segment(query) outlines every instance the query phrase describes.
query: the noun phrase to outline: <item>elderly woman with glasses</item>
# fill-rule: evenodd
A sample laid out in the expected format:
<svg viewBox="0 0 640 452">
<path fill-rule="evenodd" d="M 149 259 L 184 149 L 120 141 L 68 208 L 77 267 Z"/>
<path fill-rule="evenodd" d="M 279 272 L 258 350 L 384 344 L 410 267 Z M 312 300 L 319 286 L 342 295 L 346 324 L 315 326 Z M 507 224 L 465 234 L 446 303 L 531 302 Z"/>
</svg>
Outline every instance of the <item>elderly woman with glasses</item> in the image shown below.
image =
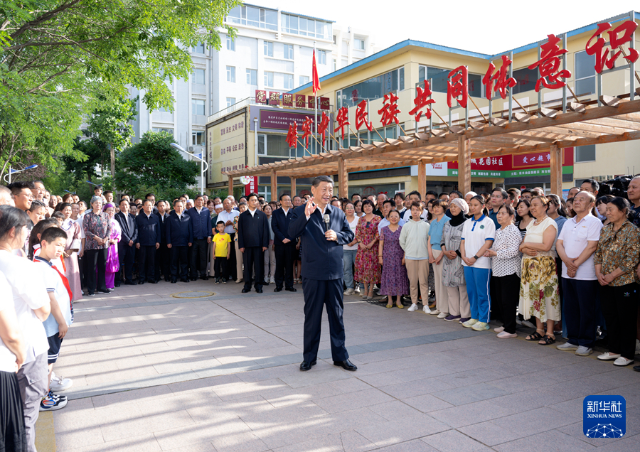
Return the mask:
<svg viewBox="0 0 640 452">
<path fill-rule="evenodd" d="M 363 298 L 369 300 L 373 299 L 373 292 L 374 284 L 380 283 L 381 271 L 377 254 L 378 250 L 376 246 L 379 239 L 378 223 L 382 220 L 379 216 L 373 214 L 374 207 L 372 201 L 367 199 L 362 202 L 364 214 L 360 219 L 356 228 L 355 240 L 358 242 L 358 251 L 356 257 L 355 266 L 356 270 L 354 279 L 359 282 L 364 284 L 364 289 Z"/>
<path fill-rule="evenodd" d="M 83 221 L 83 228 L 85 236 L 85 248 L 84 259 L 86 259 L 86 280 L 88 296 L 93 296 L 96 290 L 103 293 L 111 293 L 106 287 L 105 275 L 106 267 L 107 251 L 110 244 L 110 237 L 112 229 L 111 220 L 107 213 L 102 211 L 103 202 L 102 197 L 95 196 L 91 199 L 91 203 L 92 210 L 84 214 Z"/>
</svg>

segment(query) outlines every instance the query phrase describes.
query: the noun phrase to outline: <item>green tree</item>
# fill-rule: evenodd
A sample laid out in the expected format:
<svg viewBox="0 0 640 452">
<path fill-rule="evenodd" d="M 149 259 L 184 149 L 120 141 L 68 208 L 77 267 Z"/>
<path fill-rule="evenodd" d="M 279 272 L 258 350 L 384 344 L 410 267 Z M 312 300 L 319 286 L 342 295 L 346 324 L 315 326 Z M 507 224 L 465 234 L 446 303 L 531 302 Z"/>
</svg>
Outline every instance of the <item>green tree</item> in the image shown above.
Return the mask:
<svg viewBox="0 0 640 452">
<path fill-rule="evenodd" d="M 185 192 L 188 186 L 196 183 L 196 177 L 199 173 L 200 169 L 196 162 L 186 160 L 170 145 L 176 141 L 170 134 L 162 132 L 147 132 L 142 138 L 140 142 L 133 145 L 122 152 L 117 162 L 116 180 L 116 188 L 129 193 L 142 194 L 149 192 L 155 193 L 157 199 L 163 198 L 168 199 Z"/>
<path fill-rule="evenodd" d="M 150 110 L 163 106 L 172 111 L 173 97 L 164 79 L 185 78 L 193 71 L 189 50 L 200 42 L 219 50 L 221 42 L 218 30 L 222 28 L 234 38 L 235 30 L 225 25 L 224 20 L 230 9 L 238 4 L 238 0 L 152 0 L 146 1 L 124 0 L 22 0 L 18 2 L 6 1 L 0 5 L 0 178 L 11 164 L 24 160 L 25 155 L 37 153 L 40 164 L 54 169 L 59 161 L 56 157 L 65 155 L 82 157 L 73 145 L 83 118 L 88 116 L 102 104 L 98 93 L 108 93 L 109 99 L 120 99 L 127 96 L 129 85 L 144 92 L 143 101 Z"/>
</svg>

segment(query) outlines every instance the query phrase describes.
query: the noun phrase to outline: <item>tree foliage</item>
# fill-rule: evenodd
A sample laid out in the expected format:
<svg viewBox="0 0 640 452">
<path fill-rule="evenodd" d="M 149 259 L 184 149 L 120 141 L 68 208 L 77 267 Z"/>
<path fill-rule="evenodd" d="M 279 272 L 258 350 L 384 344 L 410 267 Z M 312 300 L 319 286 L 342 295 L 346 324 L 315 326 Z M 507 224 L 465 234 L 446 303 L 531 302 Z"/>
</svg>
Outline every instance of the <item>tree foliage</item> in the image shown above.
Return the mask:
<svg viewBox="0 0 640 452">
<path fill-rule="evenodd" d="M 151 192 L 156 194 L 157 199 L 166 198 L 171 198 L 184 191 L 186 186 L 195 184 L 201 167 L 195 162 L 186 160 L 170 144 L 176 142 L 171 134 L 164 132 L 148 132 L 142 138 L 140 142 L 131 146 L 121 153 L 117 163 L 116 180 L 116 188 L 124 192 L 137 194 Z"/>
<path fill-rule="evenodd" d="M 234 30 L 224 24 L 224 18 L 238 2 L 234 0 L 23 0 L 2 2 L 0 6 L 0 177 L 10 164 L 15 165 L 30 153 L 36 153 L 41 165 L 56 167 L 56 155 L 83 157 L 73 143 L 83 119 L 105 104 L 97 93 L 105 95 L 107 100 L 127 97 L 127 85 L 144 91 L 143 101 L 150 110 L 162 106 L 172 110 L 172 96 L 164 79 L 185 78 L 193 71 L 189 49 L 200 42 L 219 50 L 221 40 L 217 30 L 224 27 L 231 36 L 235 36 Z"/>
</svg>

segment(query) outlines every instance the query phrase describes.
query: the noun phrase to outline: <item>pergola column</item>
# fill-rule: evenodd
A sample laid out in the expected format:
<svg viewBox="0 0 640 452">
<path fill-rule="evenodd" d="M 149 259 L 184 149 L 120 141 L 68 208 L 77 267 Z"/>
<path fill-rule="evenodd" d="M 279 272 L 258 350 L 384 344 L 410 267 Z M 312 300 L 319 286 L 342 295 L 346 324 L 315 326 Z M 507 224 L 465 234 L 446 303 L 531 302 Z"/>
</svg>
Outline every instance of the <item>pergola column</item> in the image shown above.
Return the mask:
<svg viewBox="0 0 640 452">
<path fill-rule="evenodd" d="M 233 176 L 228 176 L 228 194 L 229 196 L 233 196 Z"/>
<path fill-rule="evenodd" d="M 339 187 L 339 191 L 340 197 L 348 198 L 348 174 L 345 163 L 344 158 L 341 157 L 338 162 L 338 169 Z"/>
<path fill-rule="evenodd" d="M 462 192 L 463 196 L 471 190 L 471 174 L 470 141 L 464 136 L 458 136 L 458 190 Z"/>
<path fill-rule="evenodd" d="M 418 191 L 420 194 L 422 200 L 425 200 L 426 196 L 426 164 L 424 160 L 420 160 L 418 166 Z"/>
<path fill-rule="evenodd" d="M 551 193 L 562 197 L 562 155 L 563 149 L 557 146 L 552 144 L 550 150 L 550 171 Z"/>
<path fill-rule="evenodd" d="M 272 170 L 271 175 L 271 200 L 273 201 L 277 201 L 278 196 L 277 191 L 277 174 L 276 170 Z"/>
<path fill-rule="evenodd" d="M 290 177 L 291 183 L 291 198 L 293 201 L 293 197 L 296 196 L 296 178 L 292 177 Z"/>
</svg>

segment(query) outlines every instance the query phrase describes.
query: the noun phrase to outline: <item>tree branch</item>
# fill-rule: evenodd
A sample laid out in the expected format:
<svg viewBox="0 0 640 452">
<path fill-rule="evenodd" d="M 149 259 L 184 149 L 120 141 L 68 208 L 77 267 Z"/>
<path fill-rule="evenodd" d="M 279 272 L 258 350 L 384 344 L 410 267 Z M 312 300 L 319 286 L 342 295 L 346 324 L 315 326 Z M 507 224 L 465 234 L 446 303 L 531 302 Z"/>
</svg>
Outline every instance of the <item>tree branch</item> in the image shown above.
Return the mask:
<svg viewBox="0 0 640 452">
<path fill-rule="evenodd" d="M 18 29 L 13 33 L 11 35 L 12 40 L 16 41 L 15 40 L 25 32 L 32 27 L 48 21 L 57 15 L 74 6 L 82 0 L 72 0 L 71 2 L 65 3 L 61 5 L 57 8 L 53 10 L 46 12 L 37 18 L 31 21 L 27 22 Z"/>
</svg>

